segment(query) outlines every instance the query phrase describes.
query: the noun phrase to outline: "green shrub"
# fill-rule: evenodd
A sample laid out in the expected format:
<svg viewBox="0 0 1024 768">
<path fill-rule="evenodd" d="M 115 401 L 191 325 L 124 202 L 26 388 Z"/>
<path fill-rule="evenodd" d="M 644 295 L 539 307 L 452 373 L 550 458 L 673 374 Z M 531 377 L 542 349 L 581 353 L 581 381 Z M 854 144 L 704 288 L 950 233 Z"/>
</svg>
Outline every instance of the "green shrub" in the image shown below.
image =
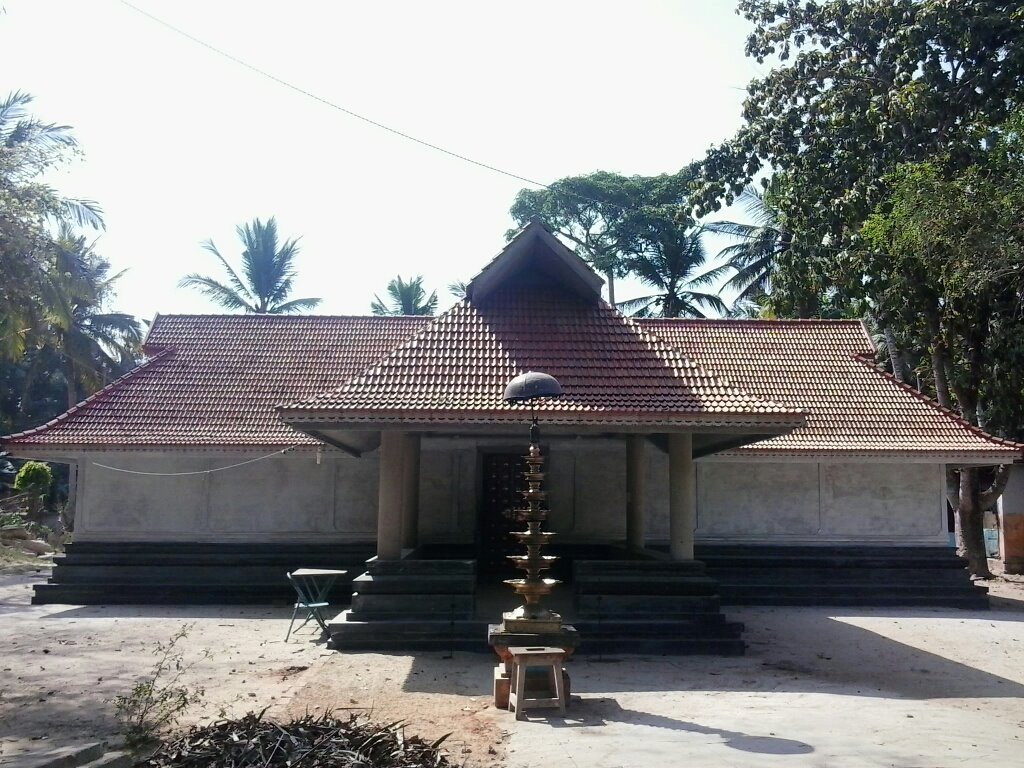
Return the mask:
<svg viewBox="0 0 1024 768">
<path fill-rule="evenodd" d="M 43 462 L 29 461 L 20 468 L 16 476 L 14 486 L 16 492 L 27 494 L 27 513 L 30 518 L 38 515 L 43 506 L 43 500 L 48 493 L 53 481 L 53 475 L 49 466 Z"/>
<path fill-rule="evenodd" d="M 27 461 L 19 470 L 15 478 L 14 487 L 15 491 L 28 493 L 38 496 L 45 495 L 49 490 L 53 480 L 53 474 L 47 463 L 34 461 Z"/>
<path fill-rule="evenodd" d="M 176 647 L 188 634 L 195 624 L 184 625 L 165 643 L 158 643 L 153 652 L 158 659 L 150 675 L 141 678 L 127 695 L 114 697 L 113 701 L 117 718 L 125 730 L 125 742 L 128 747 L 137 749 L 155 741 L 161 732 L 175 723 L 187 708 L 203 699 L 205 692 L 202 688 L 183 685 L 182 678 L 195 663 L 185 664 L 183 652 Z M 209 656 L 208 650 L 203 656 Z"/>
</svg>

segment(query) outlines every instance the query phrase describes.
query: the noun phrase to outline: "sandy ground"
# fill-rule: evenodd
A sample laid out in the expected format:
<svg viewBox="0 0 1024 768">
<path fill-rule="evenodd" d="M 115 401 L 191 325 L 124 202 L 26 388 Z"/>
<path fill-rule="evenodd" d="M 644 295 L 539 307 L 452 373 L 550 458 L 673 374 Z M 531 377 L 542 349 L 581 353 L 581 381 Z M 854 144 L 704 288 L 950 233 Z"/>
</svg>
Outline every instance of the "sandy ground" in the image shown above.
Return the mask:
<svg viewBox="0 0 1024 768">
<path fill-rule="evenodd" d="M 268 707 L 276 717 L 323 709 L 366 711 L 379 721 L 405 720 L 408 732 L 434 738 L 452 731 L 448 744 L 454 759 L 468 766 L 641 766 L 681 764 L 729 766 L 956 766 L 982 758 L 1002 767 L 1024 765 L 1024 582 L 993 582 L 993 611 L 971 612 L 918 609 L 729 609 L 728 614 L 747 623 L 748 655 L 741 658 L 624 656 L 574 659 L 569 665 L 575 698 L 565 718 L 547 712 L 521 723 L 489 706 L 492 659 L 488 654 L 340 654 L 326 650 L 310 625 L 284 644 L 290 609 L 225 607 L 86 607 L 29 605 L 30 585 L 43 575 L 0 573 L 0 760 L 64 743 L 117 738 L 111 697 L 127 691 L 153 664 L 152 646 L 187 624 L 192 627 L 181 648 L 194 664 L 185 681 L 206 688 L 206 702 L 189 714 L 186 723 Z"/>
</svg>

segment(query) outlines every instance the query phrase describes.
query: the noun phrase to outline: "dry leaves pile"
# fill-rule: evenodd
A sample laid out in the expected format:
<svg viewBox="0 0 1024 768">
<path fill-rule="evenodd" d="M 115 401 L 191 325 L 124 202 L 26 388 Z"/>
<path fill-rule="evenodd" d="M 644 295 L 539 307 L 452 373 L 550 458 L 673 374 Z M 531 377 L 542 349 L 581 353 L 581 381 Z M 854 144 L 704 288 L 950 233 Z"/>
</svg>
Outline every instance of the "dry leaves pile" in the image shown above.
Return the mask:
<svg viewBox="0 0 1024 768">
<path fill-rule="evenodd" d="M 353 714 L 346 720 L 339 720 L 330 713 L 318 716 L 308 715 L 285 724 L 280 724 L 251 712 L 240 719 L 219 721 L 210 725 L 192 727 L 187 733 L 168 741 L 153 755 L 137 765 L 153 768 L 205 768 L 213 765 L 228 768 L 270 768 L 278 766 L 292 768 L 447 768 L 452 765 L 440 747 L 446 736 L 430 744 L 418 737 L 406 737 L 400 723 L 385 725 L 371 723 Z"/>
</svg>

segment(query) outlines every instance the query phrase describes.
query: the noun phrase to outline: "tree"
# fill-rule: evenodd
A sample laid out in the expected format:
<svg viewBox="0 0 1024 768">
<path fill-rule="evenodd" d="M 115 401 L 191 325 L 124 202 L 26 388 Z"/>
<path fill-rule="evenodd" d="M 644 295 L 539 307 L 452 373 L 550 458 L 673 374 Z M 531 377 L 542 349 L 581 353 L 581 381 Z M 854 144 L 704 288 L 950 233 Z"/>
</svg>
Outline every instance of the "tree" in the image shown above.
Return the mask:
<svg viewBox="0 0 1024 768">
<path fill-rule="evenodd" d="M 16 492 L 27 494 L 27 513 L 30 520 L 36 520 L 43 505 L 45 497 L 49 491 L 53 482 L 53 475 L 50 468 L 47 464 L 36 461 L 28 461 L 18 470 L 13 487 Z"/>
<path fill-rule="evenodd" d="M 630 273 L 638 277 L 644 284 L 658 289 L 656 293 L 621 302 L 617 306 L 622 311 L 639 316 L 682 317 L 705 317 L 704 310 L 711 309 L 717 312 L 726 312 L 726 306 L 719 296 L 699 289 L 711 284 L 716 278 L 717 270 L 702 271 L 708 260 L 701 236 L 703 231 L 679 210 L 659 186 L 666 183 L 666 177 L 653 177 L 640 182 L 644 192 L 642 198 L 648 203 L 631 212 L 627 218 L 628 225 L 625 229 L 630 243 L 630 253 L 625 262 Z"/>
<path fill-rule="evenodd" d="M 82 236 L 77 236 L 65 225 L 57 239 L 58 253 L 56 268 L 47 274 L 42 292 L 47 323 L 46 337 L 41 346 L 52 349 L 59 359 L 66 386 L 68 408 L 135 365 L 138 358 L 141 341 L 141 330 L 135 318 L 125 313 L 106 311 L 106 307 L 113 295 L 114 284 L 124 272 L 110 275 L 110 263 L 98 255 Z"/>
<path fill-rule="evenodd" d="M 0 274 L 4 275 L 0 283 L 0 360 L 16 361 L 31 343 L 30 338 L 39 324 L 37 308 L 44 274 L 54 266 L 55 252 L 51 230 L 54 224 L 64 221 L 95 228 L 102 228 L 101 212 L 94 202 L 63 197 L 38 179 L 43 173 L 65 164 L 77 150 L 77 144 L 68 127 L 45 123 L 32 116 L 28 110 L 33 96 L 15 91 L 0 102 Z"/>
<path fill-rule="evenodd" d="M 905 337 L 912 340 L 917 366 L 940 404 L 956 411 L 967 421 L 996 434 L 1018 439 L 1024 436 L 1024 312 L 1020 303 L 1024 284 L 1024 225 L 1019 216 L 1024 207 L 1024 116 L 1017 116 L 997 131 L 984 158 L 952 175 L 941 161 L 904 164 L 885 179 L 891 195 L 870 215 L 861 232 L 868 246 L 861 259 L 866 283 L 876 305 L 902 328 Z M 1008 478 L 1008 468 L 1002 466 L 992 478 L 971 467 L 950 471 L 948 496 L 958 515 L 961 535 L 972 573 L 988 577 L 981 515 L 994 505 Z"/>
<path fill-rule="evenodd" d="M 447 287 L 448 292 L 460 300 L 465 298 L 467 294 L 468 284 L 464 281 L 460 281 L 456 280 L 449 283 Z"/>
<path fill-rule="evenodd" d="M 1021 104 L 1024 81 L 1024 5 L 1008 0 L 866 0 L 854 4 L 845 0 L 740 0 L 739 11 L 756 26 L 747 41 L 746 52 L 761 62 L 775 56 L 779 64 L 765 77 L 751 82 L 744 106 L 745 124 L 732 139 L 708 153 L 693 192 L 698 216 L 733 200 L 766 163 L 792 181 L 774 201 L 794 239 L 773 275 L 771 303 L 780 314 L 791 314 L 798 300 L 789 285 L 812 291 L 821 312 L 858 306 L 869 309 L 892 340 L 912 340 L 907 354 L 928 353 L 914 367 L 929 366 L 936 395 L 974 424 L 1012 435 L 1018 428 L 1010 419 L 1000 428 L 988 415 L 1014 410 L 1008 401 L 1016 373 L 986 368 L 989 351 L 1004 350 L 1003 366 L 1015 369 L 1010 341 L 1017 324 L 1007 302 L 1009 274 L 983 269 L 969 254 L 970 239 L 957 215 L 972 197 L 969 188 L 949 186 L 972 168 L 984 168 L 990 162 L 991 138 Z M 959 486 L 950 500 L 958 510 L 971 569 L 980 576 L 988 573 L 974 510 L 998 496 L 1003 469 L 989 488 L 981 490 L 978 470 L 966 469 L 953 478 Z M 932 205 L 900 178 L 900 167 L 934 174 Z M 888 231 L 892 240 L 904 225 L 909 238 L 889 248 L 883 236 L 860 230 L 872 211 L 879 216 L 874 232 Z M 980 279 L 975 297 L 959 294 L 971 279 Z"/>
<path fill-rule="evenodd" d="M 753 223 L 726 221 L 707 223 L 704 230 L 734 237 L 738 242 L 722 249 L 718 257 L 725 260 L 722 272 L 729 271 L 733 273 L 722 287 L 736 292 L 734 309 L 749 304 L 757 304 L 771 293 L 773 275 L 780 259 L 792 246 L 792 234 L 785 229 L 780 212 L 774 203 L 774 197 L 781 193 L 782 177 L 776 174 L 763 190 L 754 185 L 747 185 L 736 199 Z"/>
<path fill-rule="evenodd" d="M 371 310 L 374 315 L 383 316 L 389 315 L 396 316 L 418 316 L 433 315 L 437 310 L 438 299 L 436 290 L 427 297 L 423 284 L 423 276 L 417 276 L 407 281 L 397 276 L 388 283 L 386 290 L 391 300 L 390 306 L 385 304 L 376 294 L 371 305 Z"/>
<path fill-rule="evenodd" d="M 258 218 L 235 228 L 243 247 L 241 257 L 243 274 L 238 274 L 221 254 L 211 239 L 202 246 L 218 259 L 227 275 L 227 283 L 195 273 L 187 275 L 179 283 L 179 287 L 192 287 L 224 308 L 259 314 L 290 314 L 313 309 L 321 302 L 320 298 L 289 299 L 295 275 L 294 261 L 299 252 L 298 240 L 289 239 L 279 246 L 276 220 L 273 216 L 265 223 Z"/>
<path fill-rule="evenodd" d="M 901 163 L 925 161 L 944 153 L 952 169 L 970 166 L 992 126 L 1000 125 L 1021 101 L 1024 83 L 1024 8 L 1015 0 L 869 0 L 853 3 L 843 0 L 788 0 L 784 2 L 741 0 L 738 11 L 756 26 L 746 42 L 746 53 L 761 62 L 775 56 L 779 63 L 766 77 L 750 82 L 744 108 L 745 124 L 733 138 L 711 151 L 705 159 L 694 197 L 698 216 L 734 200 L 766 163 L 793 181 L 774 201 L 794 236 L 794 244 L 805 243 L 810 249 L 792 267 L 807 270 L 820 292 L 843 302 L 852 285 L 835 273 L 844 248 L 855 245 L 859 226 L 886 194 L 882 179 Z"/>
<path fill-rule="evenodd" d="M 520 228 L 536 217 L 555 232 L 574 244 L 576 253 L 604 275 L 608 285 L 609 303 L 615 304 L 615 281 L 630 272 L 630 260 L 637 252 L 638 215 L 645 208 L 644 218 L 649 220 L 652 209 L 658 209 L 670 222 L 683 206 L 687 198 L 688 186 L 696 170 L 696 166 L 688 166 L 675 174 L 664 174 L 652 177 L 633 176 L 629 177 L 600 170 L 588 175 L 563 178 L 540 190 L 523 189 L 518 193 L 510 212 Z M 510 239 L 518 230 L 511 230 L 506 234 Z"/>
</svg>

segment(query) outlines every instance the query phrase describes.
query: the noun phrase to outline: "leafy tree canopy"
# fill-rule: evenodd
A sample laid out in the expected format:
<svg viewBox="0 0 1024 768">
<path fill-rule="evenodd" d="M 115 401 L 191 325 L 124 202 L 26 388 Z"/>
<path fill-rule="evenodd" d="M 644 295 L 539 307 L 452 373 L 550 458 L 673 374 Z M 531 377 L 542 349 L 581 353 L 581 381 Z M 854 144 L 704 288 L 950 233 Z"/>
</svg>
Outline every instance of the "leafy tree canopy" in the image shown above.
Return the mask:
<svg viewBox="0 0 1024 768">
<path fill-rule="evenodd" d="M 862 220 L 885 196 L 883 177 L 901 163 L 927 160 L 942 152 L 953 167 L 967 167 L 977 156 L 981 140 L 1019 105 L 1024 81 L 1024 7 L 1015 0 L 864 0 L 740 0 L 738 12 L 754 24 L 745 52 L 761 63 L 776 56 L 780 64 L 768 76 L 750 83 L 744 107 L 745 124 L 733 138 L 710 152 L 704 162 L 694 201 L 698 215 L 732 202 L 766 164 L 784 173 L 791 182 L 775 201 L 803 242 L 837 248 L 853 239 Z"/>
<path fill-rule="evenodd" d="M 656 208 L 669 220 L 673 219 L 684 205 L 694 168 L 688 167 L 676 174 L 652 177 L 626 176 L 604 171 L 560 179 L 543 189 L 524 189 L 519 192 L 510 210 L 512 217 L 521 228 L 535 218 L 573 244 L 577 253 L 607 278 L 609 290 L 609 302 L 615 304 L 615 279 L 624 277 L 629 271 L 628 259 L 637 252 L 637 228 L 644 226 L 636 217 L 644 207 L 647 220 Z M 519 230 L 510 230 L 506 236 L 510 239 Z"/>
</svg>

